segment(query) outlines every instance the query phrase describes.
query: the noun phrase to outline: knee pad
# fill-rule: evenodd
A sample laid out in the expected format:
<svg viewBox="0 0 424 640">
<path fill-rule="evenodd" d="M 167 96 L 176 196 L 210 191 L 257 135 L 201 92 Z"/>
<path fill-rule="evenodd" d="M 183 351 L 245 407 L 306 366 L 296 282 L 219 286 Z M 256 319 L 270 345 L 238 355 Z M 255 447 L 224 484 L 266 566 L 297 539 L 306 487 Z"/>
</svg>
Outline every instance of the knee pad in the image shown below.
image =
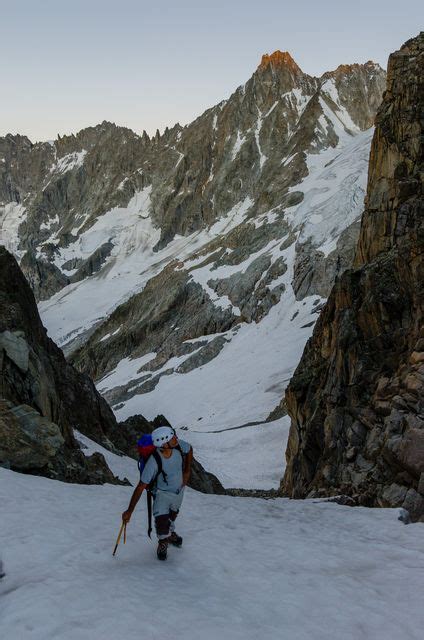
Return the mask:
<svg viewBox="0 0 424 640">
<path fill-rule="evenodd" d="M 179 511 L 179 510 L 176 511 L 170 510 L 169 515 L 169 517 L 171 521 L 175 521 L 178 515 Z"/>
</svg>

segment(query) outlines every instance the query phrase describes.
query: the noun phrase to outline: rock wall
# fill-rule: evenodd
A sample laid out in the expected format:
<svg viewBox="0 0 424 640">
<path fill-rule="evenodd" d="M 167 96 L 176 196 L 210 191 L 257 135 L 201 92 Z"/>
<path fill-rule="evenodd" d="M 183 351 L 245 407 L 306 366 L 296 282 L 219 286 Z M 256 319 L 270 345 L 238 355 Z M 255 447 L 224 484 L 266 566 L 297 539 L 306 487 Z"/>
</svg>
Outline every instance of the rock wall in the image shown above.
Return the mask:
<svg viewBox="0 0 424 640">
<path fill-rule="evenodd" d="M 76 482 L 93 482 L 116 481 L 101 456 L 97 455 L 88 459 L 84 457 L 73 436 L 73 428 L 77 429 L 97 441 L 110 447 L 109 435 L 118 429 L 112 412 L 87 376 L 79 373 L 67 363 L 61 351 L 48 337 L 39 317 L 33 293 L 12 255 L 0 246 L 0 415 L 1 427 L 0 462 L 14 469 Z"/>
<path fill-rule="evenodd" d="M 284 493 L 292 497 L 345 494 L 353 497 L 356 503 L 380 506 L 402 506 L 409 511 L 413 519 L 423 519 L 424 513 L 424 199 L 423 193 L 424 37 L 423 32 L 389 57 L 387 89 L 376 118 L 376 127 L 371 150 L 367 194 L 355 259 L 355 269 L 347 271 L 338 279 L 323 310 L 286 393 L 286 405 L 292 421 L 286 457 L 287 467 L 282 483 Z"/>
</svg>

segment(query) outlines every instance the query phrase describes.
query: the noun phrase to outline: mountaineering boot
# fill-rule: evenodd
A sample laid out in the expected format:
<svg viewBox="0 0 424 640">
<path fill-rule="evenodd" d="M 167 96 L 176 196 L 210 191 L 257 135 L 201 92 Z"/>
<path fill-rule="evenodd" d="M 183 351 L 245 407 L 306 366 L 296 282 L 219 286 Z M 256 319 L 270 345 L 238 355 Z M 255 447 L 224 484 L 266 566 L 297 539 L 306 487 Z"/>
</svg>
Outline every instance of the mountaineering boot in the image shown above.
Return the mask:
<svg viewBox="0 0 424 640">
<path fill-rule="evenodd" d="M 159 540 L 157 550 L 157 556 L 159 560 L 166 560 L 167 558 L 168 539 L 163 539 Z"/>
<path fill-rule="evenodd" d="M 181 547 L 183 542 L 183 538 L 178 535 L 174 532 L 172 532 L 170 536 L 168 538 L 169 543 L 177 547 Z"/>
</svg>

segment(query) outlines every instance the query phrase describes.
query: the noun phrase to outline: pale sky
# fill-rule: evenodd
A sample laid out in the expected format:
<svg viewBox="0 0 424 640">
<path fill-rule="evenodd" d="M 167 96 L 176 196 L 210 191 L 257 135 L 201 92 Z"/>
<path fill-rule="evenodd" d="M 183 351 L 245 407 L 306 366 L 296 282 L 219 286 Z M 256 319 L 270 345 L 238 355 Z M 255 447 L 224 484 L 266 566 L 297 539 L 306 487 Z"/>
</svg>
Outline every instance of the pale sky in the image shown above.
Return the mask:
<svg viewBox="0 0 424 640">
<path fill-rule="evenodd" d="M 176 123 L 187 124 L 204 111 L 228 96 L 251 76 L 263 54 L 279 49 L 289 51 L 301 68 L 310 75 L 319 75 L 344 63 L 375 61 L 386 67 L 388 54 L 424 28 L 424 2 L 416 0 L 294 0 L 290 1 L 210 0 L 43 0 L 0 0 L 0 52 L 2 64 L 0 108 L 0 136 L 9 132 L 25 134 L 33 141 L 53 139 L 59 134 L 72 133 L 107 119 L 140 133 L 144 128 L 150 134 Z"/>
</svg>

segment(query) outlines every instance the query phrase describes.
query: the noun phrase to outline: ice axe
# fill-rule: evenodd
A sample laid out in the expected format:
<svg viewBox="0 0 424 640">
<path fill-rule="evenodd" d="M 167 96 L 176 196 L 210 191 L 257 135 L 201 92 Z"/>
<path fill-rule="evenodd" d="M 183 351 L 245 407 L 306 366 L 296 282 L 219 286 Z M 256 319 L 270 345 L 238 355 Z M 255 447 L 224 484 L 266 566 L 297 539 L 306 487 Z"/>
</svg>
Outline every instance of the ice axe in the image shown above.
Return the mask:
<svg viewBox="0 0 424 640">
<path fill-rule="evenodd" d="M 126 542 L 126 523 L 122 522 L 120 529 L 112 555 L 115 556 L 122 534 L 123 531 L 124 533 L 124 545 Z"/>
</svg>

